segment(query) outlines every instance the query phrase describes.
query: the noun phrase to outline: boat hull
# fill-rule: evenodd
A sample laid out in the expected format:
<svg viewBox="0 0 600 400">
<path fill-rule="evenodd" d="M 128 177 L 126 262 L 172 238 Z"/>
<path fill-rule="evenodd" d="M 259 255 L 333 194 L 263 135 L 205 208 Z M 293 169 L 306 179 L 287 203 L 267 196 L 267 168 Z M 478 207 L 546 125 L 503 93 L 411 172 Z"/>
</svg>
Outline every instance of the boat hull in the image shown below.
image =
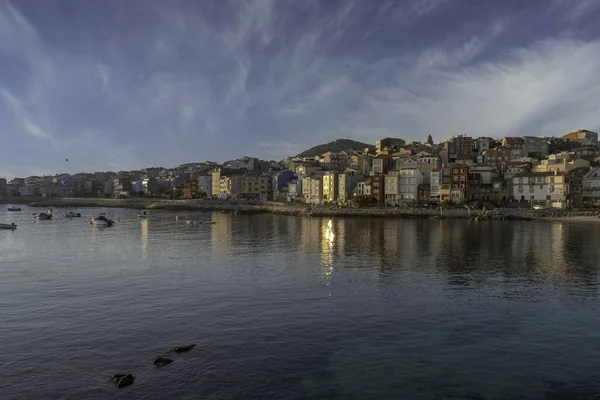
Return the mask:
<svg viewBox="0 0 600 400">
<path fill-rule="evenodd" d="M 108 222 L 99 220 L 90 220 L 90 224 L 93 226 L 102 227 L 107 227 L 109 226 Z"/>
<path fill-rule="evenodd" d="M 90 225 L 97 227 L 110 227 L 114 226 L 114 221 L 108 219 L 102 218 L 94 218 L 89 221 Z"/>
<path fill-rule="evenodd" d="M 9 230 L 15 230 L 17 227 L 17 225 L 11 224 L 0 224 L 0 229 Z"/>
</svg>

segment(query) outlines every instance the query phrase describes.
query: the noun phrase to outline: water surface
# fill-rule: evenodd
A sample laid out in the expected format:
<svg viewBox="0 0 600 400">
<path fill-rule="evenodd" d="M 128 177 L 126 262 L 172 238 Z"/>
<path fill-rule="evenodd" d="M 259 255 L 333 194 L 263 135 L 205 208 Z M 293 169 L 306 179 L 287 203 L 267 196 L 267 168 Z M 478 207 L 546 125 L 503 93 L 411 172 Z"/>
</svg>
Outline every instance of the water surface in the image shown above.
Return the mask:
<svg viewBox="0 0 600 400">
<path fill-rule="evenodd" d="M 34 222 L 31 213 L 43 210 L 26 208 L 20 213 L 0 212 L 0 222 L 18 222 L 17 231 L 0 231 L 0 399 L 428 399 L 571 399 L 594 390 L 600 369 L 598 275 L 600 225 L 586 223 L 441 220 L 332 219 L 258 215 L 194 214 L 193 219 L 213 219 L 216 225 L 186 225 L 182 218 L 190 213 L 157 212 L 150 220 L 138 220 L 132 210 L 82 209 L 83 218 Z M 196 350 L 173 356 L 175 363 L 160 369 L 151 362 L 174 345 L 197 342 Z M 133 386 L 119 390 L 106 379 L 116 372 L 132 372 L 137 378 Z M 118 224 L 112 229 L 89 227 L 87 218 L 107 211 Z"/>
</svg>

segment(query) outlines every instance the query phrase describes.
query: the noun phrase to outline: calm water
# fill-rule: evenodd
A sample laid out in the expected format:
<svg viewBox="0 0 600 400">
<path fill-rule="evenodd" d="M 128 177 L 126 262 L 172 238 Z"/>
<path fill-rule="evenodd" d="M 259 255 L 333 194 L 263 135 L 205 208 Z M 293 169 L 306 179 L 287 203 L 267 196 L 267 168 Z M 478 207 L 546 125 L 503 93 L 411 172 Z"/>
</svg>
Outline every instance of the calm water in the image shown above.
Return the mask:
<svg viewBox="0 0 600 400">
<path fill-rule="evenodd" d="M 31 213 L 40 210 L 26 208 L 20 213 L 7 213 L 2 206 L 0 222 L 18 222 L 18 231 L 0 231 L 0 399 L 561 399 L 573 399 L 600 384 L 600 303 L 598 293 L 600 225 L 587 223 L 434 221 L 300 218 L 268 215 L 244 216 L 197 214 L 195 219 L 212 218 L 216 225 L 187 225 L 173 213 L 161 212 L 149 220 L 139 221 L 131 210 L 84 209 L 82 219 L 34 222 Z M 176 362 L 164 368 L 155 368 L 151 362 L 173 345 L 197 342 L 197 349 L 173 357 Z M 116 228 L 100 229 L 89 226 L 86 220 L 104 210 L 117 220 Z M 118 390 L 106 377 L 118 372 L 130 372 L 138 377 L 132 386 Z"/>
</svg>

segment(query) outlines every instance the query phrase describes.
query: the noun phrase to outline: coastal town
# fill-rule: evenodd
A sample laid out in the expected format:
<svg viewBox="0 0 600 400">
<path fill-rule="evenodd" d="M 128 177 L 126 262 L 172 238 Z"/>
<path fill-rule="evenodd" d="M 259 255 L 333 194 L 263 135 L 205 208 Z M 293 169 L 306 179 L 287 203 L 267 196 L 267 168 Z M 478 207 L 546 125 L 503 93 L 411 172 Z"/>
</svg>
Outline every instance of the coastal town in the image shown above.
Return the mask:
<svg viewBox="0 0 600 400">
<path fill-rule="evenodd" d="M 55 198 L 119 198 L 218 199 L 224 201 L 287 202 L 317 205 L 399 207 L 433 205 L 472 205 L 497 207 L 509 204 L 523 207 L 567 209 L 593 205 L 600 200 L 600 162 L 597 132 L 581 129 L 561 136 L 551 137 L 525 136 L 497 138 L 456 135 L 441 143 L 435 143 L 430 135 L 422 142 L 407 142 L 400 138 L 384 138 L 362 148 L 354 148 L 288 157 L 280 161 L 264 161 L 250 156 L 226 162 L 199 162 L 184 164 L 174 168 L 153 167 L 139 170 L 34 176 L 10 179 L 0 178 L 0 197 Z M 344 139 L 329 144 L 343 146 Z"/>
</svg>

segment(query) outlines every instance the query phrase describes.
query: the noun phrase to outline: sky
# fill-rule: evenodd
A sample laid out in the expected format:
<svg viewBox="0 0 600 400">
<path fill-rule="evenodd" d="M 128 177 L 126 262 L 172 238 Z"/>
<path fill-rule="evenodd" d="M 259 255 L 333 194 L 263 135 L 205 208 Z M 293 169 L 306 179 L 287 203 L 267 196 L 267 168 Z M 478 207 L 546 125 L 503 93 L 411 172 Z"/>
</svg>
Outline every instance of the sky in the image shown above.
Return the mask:
<svg viewBox="0 0 600 400">
<path fill-rule="evenodd" d="M 581 128 L 599 131 L 600 119 L 600 0 L 517 0 L 489 1 L 461 0 L 114 0 L 92 1 L 66 0 L 0 0 L 0 177 L 133 169 L 208 160 L 221 162 L 247 155 L 276 160 L 342 137 L 370 143 L 387 136 L 424 141 L 429 133 L 437 142 L 462 133 L 472 136 L 546 135 L 555 137 Z"/>
</svg>

